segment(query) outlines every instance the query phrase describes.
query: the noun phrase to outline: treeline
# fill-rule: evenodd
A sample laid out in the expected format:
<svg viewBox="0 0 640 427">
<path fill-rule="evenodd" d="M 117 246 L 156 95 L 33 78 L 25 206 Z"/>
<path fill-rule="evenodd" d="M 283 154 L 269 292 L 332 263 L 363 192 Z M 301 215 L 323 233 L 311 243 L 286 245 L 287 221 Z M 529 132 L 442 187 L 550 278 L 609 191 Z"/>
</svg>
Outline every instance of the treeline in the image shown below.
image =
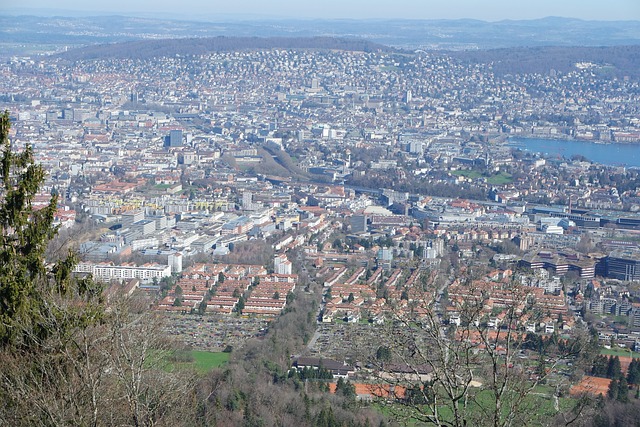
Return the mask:
<svg viewBox="0 0 640 427">
<path fill-rule="evenodd" d="M 57 55 L 64 59 L 73 60 L 110 59 L 114 58 L 127 59 L 149 59 L 157 57 L 184 56 L 197 56 L 217 52 L 227 52 L 248 50 L 288 49 L 307 50 L 337 50 L 361 52 L 392 52 L 396 49 L 366 40 L 328 37 L 233 37 L 217 36 L 219 37 L 151 40 L 146 40 L 109 44 L 94 45 L 68 51 Z"/>
<path fill-rule="evenodd" d="M 551 69 L 564 73 L 575 70 L 575 64 L 579 62 L 590 62 L 600 65 L 609 65 L 607 72 L 614 76 L 620 77 L 625 76 L 640 77 L 640 46 L 634 45 L 632 46 L 581 47 L 560 47 L 556 46 L 538 47 L 526 47 L 480 50 L 456 51 L 447 53 L 452 57 L 464 62 L 487 64 L 492 63 L 493 70 L 497 75 L 534 73 L 549 74 Z"/>
<path fill-rule="evenodd" d="M 443 197 L 462 198 L 474 200 L 484 200 L 487 196 L 483 188 L 473 185 L 462 185 L 444 182 L 429 182 L 423 178 L 415 177 L 403 173 L 396 170 L 386 170 L 382 172 L 370 170 L 364 175 L 352 175 L 348 177 L 345 183 L 352 186 L 374 189 L 391 188 L 397 191 L 406 192 L 437 197 Z"/>
</svg>

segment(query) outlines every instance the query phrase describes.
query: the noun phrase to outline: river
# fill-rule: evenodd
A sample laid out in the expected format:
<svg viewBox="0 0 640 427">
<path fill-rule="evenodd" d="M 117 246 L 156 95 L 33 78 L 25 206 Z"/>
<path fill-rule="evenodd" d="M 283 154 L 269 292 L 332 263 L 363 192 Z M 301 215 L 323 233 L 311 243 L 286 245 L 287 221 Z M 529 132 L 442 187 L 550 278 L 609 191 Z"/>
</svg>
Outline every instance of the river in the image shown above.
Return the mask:
<svg viewBox="0 0 640 427">
<path fill-rule="evenodd" d="M 593 162 L 613 166 L 623 166 L 640 168 L 640 144 L 626 143 L 597 143 L 589 141 L 571 140 L 567 141 L 563 140 L 544 139 L 534 138 L 508 138 L 509 145 L 521 149 L 544 154 L 545 156 L 554 157 L 564 157 L 569 159 L 574 155 L 581 155 Z"/>
</svg>

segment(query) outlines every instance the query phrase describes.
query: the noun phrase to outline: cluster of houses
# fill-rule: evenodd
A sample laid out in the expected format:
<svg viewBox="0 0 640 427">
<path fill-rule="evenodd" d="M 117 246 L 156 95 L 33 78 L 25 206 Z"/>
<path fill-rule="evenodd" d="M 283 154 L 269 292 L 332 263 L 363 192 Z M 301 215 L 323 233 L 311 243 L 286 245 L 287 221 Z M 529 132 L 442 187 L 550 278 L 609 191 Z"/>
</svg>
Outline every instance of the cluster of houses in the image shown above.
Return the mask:
<svg viewBox="0 0 640 427">
<path fill-rule="evenodd" d="M 263 266 L 255 265 L 220 264 L 197 264 L 184 271 L 172 291 L 159 302 L 157 308 L 162 311 L 172 311 L 183 312 L 198 311 L 202 313 L 217 313 L 229 315 L 235 312 L 248 316 L 262 316 L 273 317 L 279 315 L 286 305 L 291 294 L 295 289 L 299 277 L 294 274 L 287 274 L 269 273 Z"/>
</svg>

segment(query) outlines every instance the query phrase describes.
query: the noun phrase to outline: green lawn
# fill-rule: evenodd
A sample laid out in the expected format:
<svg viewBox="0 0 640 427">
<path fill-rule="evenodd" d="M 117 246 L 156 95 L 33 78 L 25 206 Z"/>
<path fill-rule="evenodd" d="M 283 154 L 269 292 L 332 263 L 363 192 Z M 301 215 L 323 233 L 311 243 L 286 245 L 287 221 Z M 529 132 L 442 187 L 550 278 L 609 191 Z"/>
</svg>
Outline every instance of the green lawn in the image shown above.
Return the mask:
<svg viewBox="0 0 640 427">
<path fill-rule="evenodd" d="M 554 408 L 553 397 L 554 388 L 542 385 L 535 388 L 532 394 L 527 397 L 522 403 L 520 410 L 525 418 L 529 418 L 534 424 L 538 423 L 542 424 L 552 419 L 557 413 Z M 387 417 L 395 418 L 401 420 L 404 426 L 416 426 L 425 424 L 418 421 L 416 414 L 412 408 L 397 403 L 385 402 L 378 402 L 373 406 Z M 474 418 L 474 414 L 480 414 L 479 404 L 488 409 L 494 404 L 491 392 L 484 390 L 475 393 L 475 403 L 471 403 L 468 412 L 470 419 Z M 575 402 L 572 398 L 559 398 L 559 409 L 564 412 L 570 411 Z M 451 409 L 442 405 L 439 410 L 441 419 L 450 420 L 452 416 Z M 504 412 L 506 416 L 509 409 L 507 404 Z M 429 412 L 428 408 L 422 407 L 425 411 Z M 474 395 L 473 392 L 470 397 Z"/>
<path fill-rule="evenodd" d="M 460 176 L 464 176 L 465 178 L 474 179 L 480 178 L 482 175 L 479 171 L 469 170 L 458 170 L 450 172 L 453 175 Z"/>
<path fill-rule="evenodd" d="M 229 359 L 229 353 L 219 352 L 213 352 L 192 350 L 186 352 L 182 351 L 176 352 L 163 352 L 149 358 L 148 363 L 151 366 L 155 366 L 167 371 L 173 371 L 177 369 L 194 369 L 200 373 L 206 373 L 227 363 Z"/>
<path fill-rule="evenodd" d="M 507 173 L 501 172 L 494 175 L 486 176 L 487 183 L 493 185 L 502 185 L 507 184 L 512 182 L 512 176 Z M 474 170 L 459 170 L 455 171 L 451 171 L 452 175 L 460 176 L 464 176 L 466 178 L 475 180 L 484 176 L 481 172 Z"/>
<path fill-rule="evenodd" d="M 501 172 L 501 173 L 492 176 L 487 179 L 487 183 L 493 185 L 503 185 L 508 184 L 512 182 L 512 176 L 509 174 Z"/>
<path fill-rule="evenodd" d="M 207 372 L 215 368 L 217 368 L 227 363 L 229 359 L 229 353 L 220 352 L 216 352 L 200 351 L 193 350 L 191 353 L 193 357 L 196 370 L 200 372 Z"/>
<path fill-rule="evenodd" d="M 601 350 L 601 354 L 609 356 L 611 355 L 616 356 L 625 356 L 629 357 L 630 356 L 634 358 L 640 358 L 640 353 L 631 351 L 628 349 L 617 348 L 614 348 L 610 349 L 603 349 Z"/>
</svg>

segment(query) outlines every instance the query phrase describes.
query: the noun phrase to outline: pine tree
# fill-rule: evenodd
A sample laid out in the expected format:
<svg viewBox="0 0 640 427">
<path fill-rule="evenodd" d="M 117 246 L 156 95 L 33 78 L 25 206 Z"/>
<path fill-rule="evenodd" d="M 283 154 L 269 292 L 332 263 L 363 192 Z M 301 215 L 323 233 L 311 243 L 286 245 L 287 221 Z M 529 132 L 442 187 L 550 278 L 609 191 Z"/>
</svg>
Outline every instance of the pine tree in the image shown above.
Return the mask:
<svg viewBox="0 0 640 427">
<path fill-rule="evenodd" d="M 607 393 L 607 397 L 612 400 L 616 400 L 618 397 L 619 386 L 617 380 L 614 379 L 610 382 Z"/>
<path fill-rule="evenodd" d="M 57 229 L 53 224 L 57 205 L 57 195 L 52 195 L 47 205 L 39 210 L 34 207 L 34 201 L 45 179 L 45 172 L 42 166 L 35 163 L 32 149 L 29 145 L 21 152 L 13 151 L 9 140 L 10 122 L 9 112 L 5 111 L 0 117 L 0 225 L 0 347 L 11 345 L 26 347 L 35 345 L 51 334 L 62 332 L 52 330 L 52 319 L 64 318 L 63 325 L 57 324 L 55 328 L 76 326 L 94 320 L 99 314 L 100 303 L 94 306 L 88 303 L 99 299 L 100 291 L 90 280 L 74 280 L 72 271 L 77 259 L 72 252 L 53 266 L 47 266 L 44 255 L 49 241 L 55 236 Z M 81 297 L 85 304 L 72 308 L 73 314 L 56 302 L 57 298 Z"/>
<path fill-rule="evenodd" d="M 78 279 L 72 274 L 77 259 L 73 253 L 63 254 L 55 264 L 45 261 L 45 251 L 49 242 L 55 235 L 54 217 L 57 207 L 57 195 L 52 195 L 47 205 L 38 210 L 33 204 L 46 177 L 42 166 L 35 163 L 32 149 L 28 146 L 20 152 L 14 151 L 9 140 L 10 122 L 9 113 L 5 111 L 0 118 L 0 375 L 0 424 L 15 425 L 32 425 L 38 417 L 51 425 L 89 425 L 91 417 L 95 418 L 97 379 L 105 371 L 95 368 L 96 358 L 88 356 L 102 336 L 88 333 L 90 328 L 100 323 L 105 314 L 101 288 L 90 279 Z"/>
<path fill-rule="evenodd" d="M 607 367 L 609 362 L 606 356 L 602 355 L 597 355 L 594 360 L 592 369 L 591 374 L 598 377 L 607 377 Z"/>
<path fill-rule="evenodd" d="M 623 377 L 617 381 L 618 385 L 618 387 L 617 400 L 623 403 L 627 403 L 629 401 L 628 390 L 628 384 L 625 378 Z"/>
<path fill-rule="evenodd" d="M 632 359 L 628 369 L 627 376 L 627 383 L 635 385 L 640 385 L 640 360 L 636 359 Z"/>
<path fill-rule="evenodd" d="M 608 364 L 606 376 L 611 379 L 619 379 L 622 375 L 620 360 L 618 356 L 610 356 Z"/>
</svg>

